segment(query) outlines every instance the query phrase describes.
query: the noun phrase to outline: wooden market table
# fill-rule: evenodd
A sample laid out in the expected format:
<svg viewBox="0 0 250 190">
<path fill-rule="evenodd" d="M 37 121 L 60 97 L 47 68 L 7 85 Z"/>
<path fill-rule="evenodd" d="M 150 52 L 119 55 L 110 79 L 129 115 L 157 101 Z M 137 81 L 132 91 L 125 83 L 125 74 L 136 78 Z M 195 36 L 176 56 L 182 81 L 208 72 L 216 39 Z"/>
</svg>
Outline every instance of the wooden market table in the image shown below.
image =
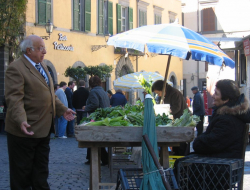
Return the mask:
<svg viewBox="0 0 250 190">
<path fill-rule="evenodd" d="M 142 127 L 119 127 L 97 126 L 88 126 L 80 125 L 75 127 L 75 136 L 78 143 L 78 148 L 91 148 L 90 173 L 90 190 L 99 190 L 100 180 L 100 154 L 98 150 L 101 147 L 136 147 L 141 146 L 142 138 Z M 157 135 L 158 146 L 161 147 L 160 160 L 161 165 L 165 168 L 169 168 L 169 156 L 168 147 L 177 146 L 182 142 L 191 142 L 194 138 L 194 127 L 156 127 Z"/>
</svg>

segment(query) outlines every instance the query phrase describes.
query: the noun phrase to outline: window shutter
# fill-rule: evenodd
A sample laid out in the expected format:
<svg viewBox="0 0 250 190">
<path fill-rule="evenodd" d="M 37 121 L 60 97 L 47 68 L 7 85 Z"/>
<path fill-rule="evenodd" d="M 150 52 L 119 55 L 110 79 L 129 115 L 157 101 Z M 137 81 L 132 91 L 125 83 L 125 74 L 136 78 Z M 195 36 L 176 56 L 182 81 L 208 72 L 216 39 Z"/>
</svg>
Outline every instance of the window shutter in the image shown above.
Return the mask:
<svg viewBox="0 0 250 190">
<path fill-rule="evenodd" d="M 215 31 L 215 17 L 216 19 L 214 11 L 212 7 L 209 8 L 207 8 L 202 10 L 203 14 L 203 31 Z"/>
<path fill-rule="evenodd" d="M 133 29 L 133 8 L 130 8 L 129 6 L 129 29 Z"/>
<path fill-rule="evenodd" d="M 139 27 L 143 26 L 142 25 L 142 12 L 143 11 L 139 10 Z"/>
<path fill-rule="evenodd" d="M 144 22 L 143 20 L 143 25 L 147 25 L 147 12 L 143 12 L 144 14 L 143 13 Z"/>
<path fill-rule="evenodd" d="M 51 0 L 47 0 L 46 9 L 46 17 L 45 24 L 49 19 L 51 22 L 51 10 L 52 12 L 51 7 Z"/>
<path fill-rule="evenodd" d="M 45 24 L 46 22 L 46 1 L 42 0 L 39 0 L 38 3 L 38 23 L 41 24 Z"/>
<path fill-rule="evenodd" d="M 90 33 L 91 29 L 91 0 L 85 0 L 85 31 L 89 31 Z"/>
<path fill-rule="evenodd" d="M 103 34 L 104 26 L 104 1 L 102 0 L 98 0 L 98 32 L 99 34 Z"/>
<path fill-rule="evenodd" d="M 73 30 L 80 30 L 80 9 L 79 0 L 74 0 L 73 3 Z"/>
<path fill-rule="evenodd" d="M 117 4 L 117 33 L 120 33 L 121 31 L 121 5 Z"/>
<path fill-rule="evenodd" d="M 108 1 L 108 30 L 109 34 L 113 35 L 113 2 Z"/>
</svg>

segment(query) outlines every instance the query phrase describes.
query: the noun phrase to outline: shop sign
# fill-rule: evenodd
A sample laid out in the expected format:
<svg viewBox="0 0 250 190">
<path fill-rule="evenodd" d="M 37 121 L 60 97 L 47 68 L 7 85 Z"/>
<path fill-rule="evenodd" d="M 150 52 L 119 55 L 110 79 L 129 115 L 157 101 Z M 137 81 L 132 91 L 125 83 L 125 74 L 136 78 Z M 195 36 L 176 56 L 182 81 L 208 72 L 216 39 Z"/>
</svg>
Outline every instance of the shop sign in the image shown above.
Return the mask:
<svg viewBox="0 0 250 190">
<path fill-rule="evenodd" d="M 247 39 L 243 41 L 243 44 L 245 56 L 249 56 L 250 54 L 250 43 L 249 39 Z"/>
<path fill-rule="evenodd" d="M 54 49 L 57 50 L 72 51 L 74 51 L 74 47 L 72 45 L 68 46 L 66 46 L 62 43 L 59 43 L 55 41 L 53 44 L 54 45 Z M 61 33 L 57 34 L 59 35 L 59 37 L 58 41 L 67 41 L 67 36 L 65 35 L 64 37 Z"/>
</svg>

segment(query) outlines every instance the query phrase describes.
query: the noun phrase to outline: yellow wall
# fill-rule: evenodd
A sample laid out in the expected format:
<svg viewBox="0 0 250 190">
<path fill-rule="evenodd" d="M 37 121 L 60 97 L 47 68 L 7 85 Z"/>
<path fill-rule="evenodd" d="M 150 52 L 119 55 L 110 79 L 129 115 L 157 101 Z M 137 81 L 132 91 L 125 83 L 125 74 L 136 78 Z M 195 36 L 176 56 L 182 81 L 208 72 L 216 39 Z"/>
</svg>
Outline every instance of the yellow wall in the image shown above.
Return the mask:
<svg viewBox="0 0 250 190">
<path fill-rule="evenodd" d="M 115 71 L 114 58 L 118 63 L 119 59 L 115 59 L 120 56 L 114 53 L 114 47 L 110 46 L 106 48 L 101 48 L 100 50 L 92 52 L 90 47 L 93 45 L 106 45 L 104 36 L 96 35 L 97 31 L 97 0 L 91 0 L 91 31 L 90 33 L 70 31 L 72 28 L 72 0 L 53 0 L 53 17 L 52 22 L 56 27 L 51 35 L 50 39 L 44 41 L 47 48 L 47 54 L 45 59 L 50 61 L 54 66 L 58 75 L 58 83 L 61 81 L 70 81 L 63 74 L 68 66 L 72 66 L 75 62 L 79 61 L 83 62 L 86 66 L 92 65 L 98 65 L 102 63 L 109 65 L 113 65 L 114 69 L 111 77 L 111 81 L 115 80 Z M 177 13 L 177 17 L 181 23 L 181 0 L 145 0 L 143 1 L 149 3 L 147 10 L 147 25 L 154 24 L 154 10 L 153 5 L 155 5 L 164 8 L 162 15 L 162 23 L 169 23 L 169 15 L 168 10 Z M 164 55 L 156 55 L 158 56 L 146 58 L 140 56 L 139 60 L 138 71 L 144 70 L 147 71 L 158 71 L 163 77 L 165 74 L 168 56 Z M 36 25 L 35 27 L 37 10 L 36 6 L 37 0 L 29 0 L 27 5 L 26 28 L 26 35 L 34 34 L 41 36 L 46 36 L 47 34 L 43 26 Z M 182 61 L 178 58 L 172 57 L 170 69 L 169 73 L 174 72 L 176 76 L 177 84 L 178 86 L 183 77 L 182 66 Z M 133 8 L 133 25 L 135 29 L 137 26 L 137 13 L 136 9 L 137 5 L 137 0 L 130 0 L 129 6 Z M 53 43 L 55 42 L 62 43 L 66 46 L 72 45 L 74 48 L 73 52 L 69 51 L 55 50 Z M 113 32 L 116 33 L 116 5 L 120 0 L 113 0 Z M 67 36 L 67 41 L 59 41 L 59 32 Z M 136 64 L 135 57 L 129 56 L 130 59 L 133 65 L 134 71 L 136 71 Z"/>
</svg>

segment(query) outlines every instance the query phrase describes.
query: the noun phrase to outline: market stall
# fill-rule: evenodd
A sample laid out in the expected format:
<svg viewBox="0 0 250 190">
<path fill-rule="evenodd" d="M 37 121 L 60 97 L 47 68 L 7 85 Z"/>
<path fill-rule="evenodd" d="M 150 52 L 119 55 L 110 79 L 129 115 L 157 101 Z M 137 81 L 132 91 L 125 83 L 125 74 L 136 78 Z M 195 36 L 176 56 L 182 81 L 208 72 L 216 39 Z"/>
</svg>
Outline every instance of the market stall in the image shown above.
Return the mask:
<svg viewBox="0 0 250 190">
<path fill-rule="evenodd" d="M 100 176 L 100 159 L 98 151 L 98 148 L 103 147 L 132 147 L 141 146 L 142 138 L 142 132 L 143 128 L 134 126 L 133 127 L 125 126 L 118 127 L 102 126 L 88 126 L 80 125 L 75 127 L 75 135 L 78 142 L 78 148 L 84 148 L 91 147 L 91 157 L 90 180 L 90 190 L 99 190 L 100 180 L 97 176 Z M 169 157 L 168 147 L 174 146 L 178 146 L 180 142 L 191 142 L 194 138 L 194 127 L 156 127 L 158 143 L 158 146 L 161 147 L 161 165 L 165 168 L 169 167 Z"/>
</svg>

